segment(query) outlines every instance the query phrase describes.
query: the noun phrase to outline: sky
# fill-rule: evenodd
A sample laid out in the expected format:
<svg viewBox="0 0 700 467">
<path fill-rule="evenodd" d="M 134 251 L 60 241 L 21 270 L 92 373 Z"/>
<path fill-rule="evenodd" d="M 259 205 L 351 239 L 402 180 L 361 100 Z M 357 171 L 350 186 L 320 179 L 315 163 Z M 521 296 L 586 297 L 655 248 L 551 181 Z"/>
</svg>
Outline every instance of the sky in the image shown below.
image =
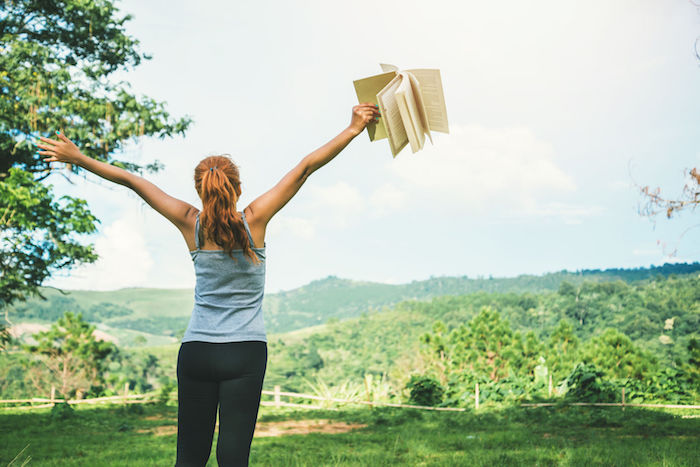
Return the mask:
<svg viewBox="0 0 700 467">
<path fill-rule="evenodd" d="M 195 165 L 207 155 L 228 153 L 240 167 L 243 190 L 239 210 L 270 188 L 307 154 L 331 139 L 349 124 L 352 106 L 358 102 L 351 81 L 380 73 L 379 63 L 390 63 L 402 68 L 440 68 L 451 133 L 434 135 L 434 144 L 413 155 L 408 147 L 393 160 L 387 141 L 370 142 L 366 133 L 359 135 L 336 159 L 312 175 L 293 200 L 269 224 L 267 234 L 267 292 L 285 291 L 330 275 L 357 280 L 402 283 L 438 276 L 500 277 L 568 270 L 658 265 L 667 262 L 700 260 L 698 213 L 689 212 L 670 220 L 641 217 L 638 185 L 658 187 L 671 197 L 680 195 L 686 170 L 700 165 L 700 63 L 693 50 L 700 31 L 700 11 L 687 0 L 547 1 L 405 1 L 305 2 L 127 1 L 118 3 L 122 11 L 133 16 L 126 29 L 153 58 L 134 69 L 116 73 L 111 79 L 129 81 L 132 91 L 165 102 L 172 116 L 189 116 L 195 121 L 183 138 L 140 140 L 126 156 L 144 164 L 158 159 L 166 166 L 162 172 L 146 176 L 169 194 L 201 207 L 192 179 Z M 90 177 L 72 177 L 73 185 L 57 174 L 49 179 L 56 193 L 83 197 L 101 222 L 98 233 L 85 239 L 93 243 L 101 260 L 55 276 L 47 284 L 70 289 L 110 290 L 126 287 L 193 288 L 195 271 L 180 232 L 127 189 Z"/>
</svg>

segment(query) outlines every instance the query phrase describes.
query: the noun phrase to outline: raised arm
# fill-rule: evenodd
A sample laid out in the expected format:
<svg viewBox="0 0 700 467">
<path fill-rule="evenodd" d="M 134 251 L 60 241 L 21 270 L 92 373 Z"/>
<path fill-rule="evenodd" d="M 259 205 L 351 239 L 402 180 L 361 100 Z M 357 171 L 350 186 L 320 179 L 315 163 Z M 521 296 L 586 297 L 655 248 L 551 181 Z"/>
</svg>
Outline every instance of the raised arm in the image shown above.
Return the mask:
<svg viewBox="0 0 700 467">
<path fill-rule="evenodd" d="M 339 134 L 327 143 L 306 156 L 271 189 L 253 201 L 246 209 L 246 215 L 250 223 L 254 224 L 264 232 L 268 222 L 275 214 L 290 201 L 311 174 L 329 162 L 336 156 L 359 134 L 363 131 L 367 124 L 377 119 L 379 115 L 378 107 L 373 104 L 365 103 L 353 107 L 351 124 Z"/>
<path fill-rule="evenodd" d="M 155 185 L 147 180 L 139 176 L 115 166 L 85 156 L 75 144 L 64 135 L 57 132 L 58 140 L 42 137 L 40 138 L 43 143 L 37 143 L 37 147 L 44 149 L 38 154 L 49 157 L 43 160 L 50 162 L 63 162 L 77 165 L 105 179 L 127 187 L 134 191 L 152 207 L 178 227 L 184 235 L 187 231 L 193 214 L 197 211 L 192 205 L 168 195 Z"/>
</svg>

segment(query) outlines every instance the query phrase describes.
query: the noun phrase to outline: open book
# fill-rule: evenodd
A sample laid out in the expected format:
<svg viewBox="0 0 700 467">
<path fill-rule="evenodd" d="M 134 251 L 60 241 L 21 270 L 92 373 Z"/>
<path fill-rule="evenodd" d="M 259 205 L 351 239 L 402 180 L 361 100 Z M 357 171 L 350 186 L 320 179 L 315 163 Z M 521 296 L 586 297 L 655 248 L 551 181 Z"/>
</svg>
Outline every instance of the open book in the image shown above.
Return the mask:
<svg viewBox="0 0 700 467">
<path fill-rule="evenodd" d="M 380 64 L 385 73 L 354 81 L 354 85 L 359 101 L 374 103 L 379 107 L 381 117 L 377 123 L 370 123 L 367 128 L 371 141 L 387 138 L 394 158 L 409 142 L 413 153 L 423 148 L 426 136 L 432 142 L 431 130 L 449 134 L 447 115 L 440 73 L 438 69 L 417 69 L 401 71 L 393 65 Z"/>
</svg>

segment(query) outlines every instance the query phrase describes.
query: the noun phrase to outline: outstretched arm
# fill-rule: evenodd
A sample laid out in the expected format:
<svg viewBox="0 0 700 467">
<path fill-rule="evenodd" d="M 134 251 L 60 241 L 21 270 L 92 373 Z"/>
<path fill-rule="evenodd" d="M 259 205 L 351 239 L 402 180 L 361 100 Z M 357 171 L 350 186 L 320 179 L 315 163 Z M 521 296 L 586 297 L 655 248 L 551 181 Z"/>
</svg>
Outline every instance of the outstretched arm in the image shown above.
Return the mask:
<svg viewBox="0 0 700 467">
<path fill-rule="evenodd" d="M 105 179 L 127 187 L 134 191 L 152 207 L 178 227 L 184 234 L 189 224 L 188 219 L 197 210 L 192 205 L 168 195 L 155 185 L 144 178 L 115 166 L 85 156 L 75 144 L 64 135 L 57 132 L 58 140 L 42 137 L 40 138 L 43 144 L 37 142 L 37 147 L 44 149 L 38 154 L 49 157 L 43 160 L 50 162 L 63 162 L 77 165 Z"/>
<path fill-rule="evenodd" d="M 253 201 L 246 209 L 246 214 L 250 222 L 255 224 L 264 231 L 269 221 L 281 208 L 285 206 L 298 191 L 312 173 L 329 162 L 336 156 L 359 134 L 363 131 L 367 124 L 377 119 L 379 115 L 378 107 L 373 104 L 364 103 L 353 107 L 352 117 L 350 125 L 333 139 L 305 157 L 271 189 Z"/>
</svg>

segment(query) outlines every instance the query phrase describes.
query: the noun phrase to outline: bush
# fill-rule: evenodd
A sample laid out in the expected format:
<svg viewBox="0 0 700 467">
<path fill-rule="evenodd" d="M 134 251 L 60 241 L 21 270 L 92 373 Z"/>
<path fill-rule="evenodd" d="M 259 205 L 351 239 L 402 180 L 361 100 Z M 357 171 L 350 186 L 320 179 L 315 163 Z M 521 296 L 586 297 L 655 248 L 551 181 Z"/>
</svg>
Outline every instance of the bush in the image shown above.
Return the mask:
<svg viewBox="0 0 700 467">
<path fill-rule="evenodd" d="M 614 402 L 616 398 L 615 384 L 603 379 L 604 373 L 591 364 L 578 363 L 566 380 L 567 390 L 566 398 L 578 402 Z"/>
<path fill-rule="evenodd" d="M 406 389 L 410 390 L 410 397 L 409 402 L 416 405 L 427 406 L 435 406 L 442 403 L 445 392 L 444 388 L 440 385 L 438 381 L 429 376 L 413 375 L 406 385 Z"/>
<path fill-rule="evenodd" d="M 55 420 L 64 420 L 72 417 L 75 411 L 73 407 L 64 401 L 63 403 L 56 403 L 52 408 L 50 413 L 50 417 Z"/>
<path fill-rule="evenodd" d="M 176 384 L 170 381 L 169 381 L 162 386 L 161 387 L 158 396 L 158 403 L 162 405 L 166 405 L 170 399 L 171 392 L 176 388 Z"/>
</svg>

